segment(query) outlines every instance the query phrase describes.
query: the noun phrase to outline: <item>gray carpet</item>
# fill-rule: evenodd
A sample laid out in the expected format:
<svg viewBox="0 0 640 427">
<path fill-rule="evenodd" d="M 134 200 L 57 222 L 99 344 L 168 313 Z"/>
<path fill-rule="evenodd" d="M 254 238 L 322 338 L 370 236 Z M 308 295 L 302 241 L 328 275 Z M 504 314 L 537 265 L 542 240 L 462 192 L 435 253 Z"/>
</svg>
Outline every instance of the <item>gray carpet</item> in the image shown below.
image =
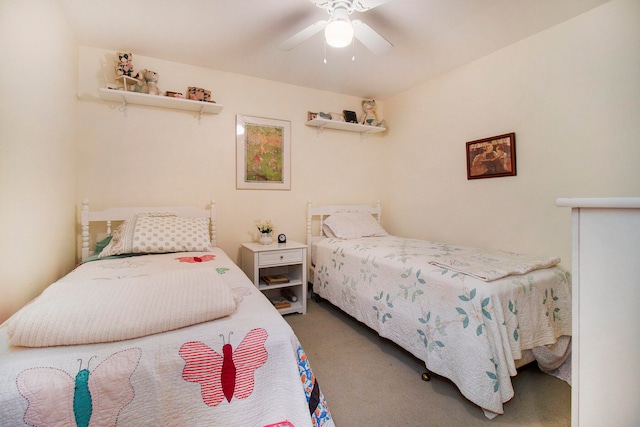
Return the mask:
<svg viewBox="0 0 640 427">
<path fill-rule="evenodd" d="M 311 367 L 327 400 L 337 427 L 414 426 L 570 426 L 571 387 L 566 383 L 540 371 L 534 363 L 522 368 L 513 380 L 516 395 L 504 406 L 505 413 L 489 421 L 479 407 L 464 398 L 453 383 L 445 378 L 434 375 L 429 383 L 420 379 L 425 365 L 413 356 L 325 301 L 319 303 L 309 299 L 307 315 L 293 314 L 284 316 L 298 337 L 309 359 Z"/>
</svg>

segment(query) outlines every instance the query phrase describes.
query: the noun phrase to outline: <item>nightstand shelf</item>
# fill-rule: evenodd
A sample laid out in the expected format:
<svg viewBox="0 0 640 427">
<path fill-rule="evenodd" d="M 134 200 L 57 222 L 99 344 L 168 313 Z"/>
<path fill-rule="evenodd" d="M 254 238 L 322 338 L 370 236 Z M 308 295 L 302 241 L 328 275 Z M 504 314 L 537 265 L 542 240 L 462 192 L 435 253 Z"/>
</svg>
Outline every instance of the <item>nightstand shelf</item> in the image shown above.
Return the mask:
<svg viewBox="0 0 640 427">
<path fill-rule="evenodd" d="M 293 286 L 298 286 L 302 284 L 303 283 L 299 280 L 290 280 L 290 281 L 286 283 L 276 284 L 269 284 L 265 283 L 262 279 L 261 281 L 260 279 L 258 289 L 262 290 L 260 291 L 267 290 L 285 288 Z"/>
<path fill-rule="evenodd" d="M 257 288 L 262 292 L 272 301 L 282 298 L 282 291 L 288 291 L 295 296 L 296 301 L 289 301 L 290 307 L 277 309 L 281 314 L 296 313 L 306 314 L 307 294 L 307 245 L 290 241 L 282 244 L 276 243 L 265 245 L 257 243 L 243 243 L 241 250 L 241 268 Z M 285 276 L 289 282 L 281 283 L 267 284 L 262 278 L 266 276 Z"/>
</svg>

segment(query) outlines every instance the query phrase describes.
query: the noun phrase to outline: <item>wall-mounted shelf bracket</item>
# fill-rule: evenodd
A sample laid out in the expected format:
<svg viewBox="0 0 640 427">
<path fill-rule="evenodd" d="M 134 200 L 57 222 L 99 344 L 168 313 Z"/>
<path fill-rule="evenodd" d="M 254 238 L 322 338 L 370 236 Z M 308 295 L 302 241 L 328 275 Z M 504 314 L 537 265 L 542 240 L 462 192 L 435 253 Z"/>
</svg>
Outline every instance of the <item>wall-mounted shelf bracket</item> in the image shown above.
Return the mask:
<svg viewBox="0 0 640 427">
<path fill-rule="evenodd" d="M 322 124 L 317 126 L 316 127 L 316 136 L 318 136 L 324 131 L 325 125 L 326 124 Z"/>
<path fill-rule="evenodd" d="M 127 110 L 128 105 L 124 96 L 122 96 L 122 104 L 119 108 L 119 111 L 123 112 L 124 117 L 127 117 L 128 108 Z"/>
<path fill-rule="evenodd" d="M 204 111 L 204 106 L 202 106 L 198 113 L 197 119 L 199 124 L 201 123 L 201 118 Z"/>
</svg>

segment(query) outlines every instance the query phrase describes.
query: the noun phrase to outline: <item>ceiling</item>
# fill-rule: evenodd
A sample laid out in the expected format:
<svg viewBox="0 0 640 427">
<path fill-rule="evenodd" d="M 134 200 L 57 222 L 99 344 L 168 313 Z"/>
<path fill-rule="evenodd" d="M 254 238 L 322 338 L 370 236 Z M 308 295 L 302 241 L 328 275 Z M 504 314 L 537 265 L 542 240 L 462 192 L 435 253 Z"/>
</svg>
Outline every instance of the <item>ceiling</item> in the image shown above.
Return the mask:
<svg viewBox="0 0 640 427">
<path fill-rule="evenodd" d="M 351 19 L 361 19 L 392 43 L 395 47 L 387 54 L 376 56 L 356 40 L 352 46 L 340 49 L 325 47 L 322 31 L 290 51 L 277 50 L 278 44 L 305 27 L 328 17 L 327 12 L 306 0 L 56 0 L 81 45 L 116 51 L 128 51 L 139 55 L 230 72 L 312 88 L 367 98 L 384 100 L 430 79 L 576 16 L 604 3 L 609 0 L 392 0 L 365 12 L 353 12 Z M 364 3 L 381 0 L 359 0 Z"/>
</svg>

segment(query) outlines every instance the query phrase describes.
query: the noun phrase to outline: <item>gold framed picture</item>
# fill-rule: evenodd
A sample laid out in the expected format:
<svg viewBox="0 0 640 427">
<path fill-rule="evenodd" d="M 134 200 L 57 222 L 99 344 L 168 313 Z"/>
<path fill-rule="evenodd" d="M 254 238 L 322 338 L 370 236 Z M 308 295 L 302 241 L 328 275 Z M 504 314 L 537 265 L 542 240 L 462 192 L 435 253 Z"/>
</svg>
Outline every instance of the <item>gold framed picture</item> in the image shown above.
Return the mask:
<svg viewBox="0 0 640 427">
<path fill-rule="evenodd" d="M 237 114 L 236 119 L 236 142 L 237 180 L 236 185 L 237 189 L 291 190 L 291 143 L 290 138 L 291 126 L 289 121 L 241 115 Z"/>
</svg>

